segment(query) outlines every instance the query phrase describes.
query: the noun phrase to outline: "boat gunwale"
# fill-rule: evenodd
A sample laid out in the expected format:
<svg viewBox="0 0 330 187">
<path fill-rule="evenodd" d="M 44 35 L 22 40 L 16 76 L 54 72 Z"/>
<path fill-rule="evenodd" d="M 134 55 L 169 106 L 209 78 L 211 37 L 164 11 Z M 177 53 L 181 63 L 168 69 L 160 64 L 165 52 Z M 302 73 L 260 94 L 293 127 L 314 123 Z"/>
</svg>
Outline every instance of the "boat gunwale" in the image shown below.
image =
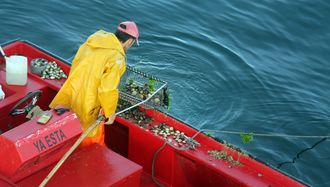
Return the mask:
<svg viewBox="0 0 330 187">
<path fill-rule="evenodd" d="M 0 45 L 3 47 L 7 46 L 16 42 L 21 42 L 31 46 L 32 47 L 37 49 L 44 53 L 53 57 L 64 63 L 66 65 L 71 66 L 71 63 L 67 60 L 49 51 L 44 48 L 39 46 L 28 40 L 22 40 L 19 38 L 11 40 L 1 43 Z M 285 176 L 290 178 L 302 184 L 303 185 L 310 186 L 310 185 L 300 179 L 299 179 L 284 171 L 279 169 L 272 165 L 267 162 L 264 161 L 259 158 L 254 156 L 249 153 L 247 153 L 250 159 L 252 159 L 262 164 L 271 169 L 284 175 Z M 180 119 L 172 115 L 165 111 L 161 111 L 157 109 L 152 109 L 163 114 L 167 117 L 174 119 L 192 129 L 198 132 L 200 130 L 184 122 Z M 217 138 L 213 137 L 209 137 L 216 142 L 224 146 L 227 146 L 221 142 L 222 139 Z M 207 136 L 203 133 L 200 133 L 205 136 Z M 238 152 L 238 151 L 233 149 L 233 151 Z"/>
</svg>

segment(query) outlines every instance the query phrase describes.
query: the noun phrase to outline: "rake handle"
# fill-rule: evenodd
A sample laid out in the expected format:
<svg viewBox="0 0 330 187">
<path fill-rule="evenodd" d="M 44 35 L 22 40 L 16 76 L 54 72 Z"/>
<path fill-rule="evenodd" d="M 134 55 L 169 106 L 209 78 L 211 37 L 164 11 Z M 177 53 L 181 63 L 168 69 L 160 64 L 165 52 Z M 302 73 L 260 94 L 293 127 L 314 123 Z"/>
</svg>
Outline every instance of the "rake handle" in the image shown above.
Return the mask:
<svg viewBox="0 0 330 187">
<path fill-rule="evenodd" d="M 85 131 L 84 132 L 78 139 L 74 144 L 65 154 L 61 159 L 54 167 L 44 180 L 42 182 L 39 186 L 40 187 L 44 187 L 47 183 L 53 176 L 65 161 L 71 154 L 79 145 L 85 138 L 99 123 L 105 119 L 103 116 L 99 116 L 95 122 Z"/>
<path fill-rule="evenodd" d="M 95 122 L 82 134 L 74 144 L 64 155 L 47 176 L 42 182 L 39 186 L 40 187 L 44 187 L 47 183 L 53 176 L 65 161 L 71 154 L 79 145 L 84 139 L 99 123 L 105 119 L 104 116 L 99 116 Z M 144 100 L 132 106 L 120 111 L 115 114 L 118 115 L 124 112 L 140 105 L 148 101 L 149 100 L 158 92 L 164 87 L 167 85 L 165 84 L 164 84 L 151 95 L 151 96 Z"/>
</svg>

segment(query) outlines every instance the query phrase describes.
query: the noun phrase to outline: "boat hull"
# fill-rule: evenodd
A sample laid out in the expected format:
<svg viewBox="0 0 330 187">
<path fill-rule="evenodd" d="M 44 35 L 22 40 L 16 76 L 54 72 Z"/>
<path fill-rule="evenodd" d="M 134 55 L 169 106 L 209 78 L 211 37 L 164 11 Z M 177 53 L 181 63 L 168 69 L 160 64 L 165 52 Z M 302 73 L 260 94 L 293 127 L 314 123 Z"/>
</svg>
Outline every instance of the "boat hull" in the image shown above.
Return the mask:
<svg viewBox="0 0 330 187">
<path fill-rule="evenodd" d="M 51 180 L 48 186 L 157 186 L 152 177 L 152 173 L 156 181 L 166 186 L 254 186 L 307 186 L 297 180 L 275 169 L 205 135 L 201 132 L 194 138 L 200 145 L 193 148 L 181 150 L 186 145 L 170 144 L 169 140 L 153 132 L 151 128 L 163 123 L 191 138 L 199 132 L 187 124 L 169 115 L 153 109 L 145 109 L 141 107 L 140 112 L 153 119 L 151 123 L 144 127 L 131 120 L 121 116 L 117 116 L 114 124 L 105 128 L 105 140 L 106 146 L 93 145 L 83 148 L 78 148 L 63 165 Z M 0 102 L 0 114 L 8 113 L 13 105 L 30 91 L 43 90 L 43 95 L 39 104 L 44 110 L 49 110 L 48 105 L 66 80 L 64 79 L 56 80 L 42 79 L 37 75 L 32 73 L 29 67 L 28 85 L 18 87 L 6 85 L 4 81 L 5 70 L 4 60 L 0 58 L 0 69 L 1 77 L 0 84 L 5 85 L 6 99 Z M 4 45 L 4 49 L 8 56 L 15 54 L 20 54 L 28 57 L 28 62 L 35 58 L 44 58 L 50 61 L 54 61 L 68 74 L 70 70 L 70 64 L 59 57 L 29 42 L 16 40 Z M 38 186 L 60 157 L 56 158 L 48 161 L 43 161 L 43 166 L 23 176 L 16 178 L 9 174 L 9 169 L 0 171 L 0 186 Z M 12 118 L 1 114 L 1 120 L 15 125 L 12 129 L 8 129 L 5 124 L 0 127 L 6 131 L 2 136 L 13 133 L 23 125 L 31 122 L 22 117 Z M 235 161 L 240 161 L 237 165 L 227 159 L 216 158 L 208 153 L 212 150 L 224 151 Z M 165 141 L 169 143 L 164 145 Z"/>
</svg>

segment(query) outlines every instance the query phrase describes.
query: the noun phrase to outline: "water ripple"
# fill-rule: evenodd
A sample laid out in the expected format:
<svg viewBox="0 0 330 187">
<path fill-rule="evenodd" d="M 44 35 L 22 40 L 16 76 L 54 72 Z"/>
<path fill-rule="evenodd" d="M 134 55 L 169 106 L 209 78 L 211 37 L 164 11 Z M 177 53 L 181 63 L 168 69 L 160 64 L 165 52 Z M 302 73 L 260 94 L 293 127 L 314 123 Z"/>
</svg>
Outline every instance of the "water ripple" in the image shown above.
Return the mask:
<svg viewBox="0 0 330 187">
<path fill-rule="evenodd" d="M 329 60 L 330 26 L 328 22 L 330 15 L 330 2 L 325 0 L 305 1 L 234 1 L 230 0 L 201 2 L 196 0 L 190 1 L 167 0 L 153 1 L 132 0 L 124 1 L 52 1 L 33 3 L 27 0 L 10 1 L 3 0 L 0 9 L 1 24 L 0 43 L 17 38 L 29 40 L 66 59 L 72 59 L 80 44 L 91 34 L 99 29 L 114 31 L 118 23 L 124 20 L 133 20 L 138 23 L 140 30 L 140 47 L 134 47 L 128 51 L 128 63 L 142 70 L 155 75 L 169 83 L 172 98 L 170 114 L 197 128 L 231 129 L 238 131 L 246 131 L 306 134 L 320 134 L 329 133 L 330 103 L 329 97 L 330 93 L 330 71 Z M 216 134 L 217 136 L 245 149 L 262 160 L 275 165 L 282 161 L 289 160 L 298 152 L 314 143 L 306 140 L 295 140 L 283 138 L 257 138 L 249 145 L 243 144 L 238 136 Z M 286 165 L 281 169 L 313 186 L 327 186 L 330 166 L 326 159 L 317 159 L 329 154 L 326 147 L 327 143 L 305 153 L 296 163 Z"/>
</svg>

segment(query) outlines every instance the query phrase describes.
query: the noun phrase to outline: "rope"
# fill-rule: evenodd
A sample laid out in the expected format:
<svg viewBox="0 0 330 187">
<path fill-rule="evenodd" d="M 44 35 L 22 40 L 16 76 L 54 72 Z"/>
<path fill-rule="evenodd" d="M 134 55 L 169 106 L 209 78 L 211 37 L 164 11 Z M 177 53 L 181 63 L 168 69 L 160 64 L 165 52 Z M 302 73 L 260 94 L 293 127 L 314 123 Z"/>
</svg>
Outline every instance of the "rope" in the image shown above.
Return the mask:
<svg viewBox="0 0 330 187">
<path fill-rule="evenodd" d="M 326 140 L 328 138 L 324 138 L 320 140 L 313 144 L 312 146 L 302 150 L 296 154 L 296 156 L 291 160 L 293 161 L 285 161 L 278 164 L 277 168 L 279 169 L 279 168 L 283 166 L 281 165 L 288 164 L 292 164 L 290 163 L 294 164 L 297 159 L 299 159 L 300 155 L 301 155 L 305 152 L 309 150 L 311 150 L 317 146 L 319 144 Z"/>
<path fill-rule="evenodd" d="M 158 186 L 163 187 L 165 186 L 163 185 L 155 178 L 154 171 L 155 165 L 155 161 L 160 151 L 165 148 L 165 147 L 167 143 L 166 140 L 164 143 L 154 154 L 152 162 L 152 166 L 151 171 L 152 175 L 152 179 Z"/>
<path fill-rule="evenodd" d="M 152 179 L 158 186 L 163 187 L 165 186 L 163 185 L 155 178 L 154 172 L 156 157 L 157 159 L 159 152 L 160 154 L 160 151 L 164 149 L 166 145 L 169 145 L 176 150 L 181 151 L 187 150 L 190 148 L 188 147 L 183 147 L 181 148 L 177 147 L 166 141 L 164 141 L 164 143 L 154 154 L 152 161 L 152 167 L 151 169 Z"/>
<path fill-rule="evenodd" d="M 322 140 L 317 142 L 317 143 L 310 148 L 304 150 L 298 153 L 296 157 L 299 158 L 299 155 L 308 150 L 313 148 L 318 144 L 324 141 L 328 138 L 330 137 L 330 136 L 325 136 L 309 135 L 311 136 L 305 135 L 296 135 L 280 134 L 258 133 L 250 132 L 254 135 L 253 136 L 273 137 L 277 137 L 296 138 L 322 138 Z M 165 185 L 160 184 L 158 180 L 156 179 L 154 175 L 155 161 L 158 156 L 158 155 L 162 149 L 164 149 L 166 145 L 170 145 L 172 147 L 176 150 L 181 151 L 187 150 L 190 148 L 188 147 L 181 147 L 183 148 L 177 147 L 166 141 L 164 143 L 154 154 L 152 162 L 152 177 L 153 181 L 159 186 L 162 187 Z M 194 140 L 198 134 L 199 135 L 202 132 L 213 132 L 229 134 L 234 134 L 239 135 L 243 132 L 235 131 L 226 131 L 210 129 L 202 129 L 197 132 L 191 137 L 191 140 Z M 277 168 L 281 167 L 284 163 L 285 164 L 289 162 L 284 162 L 280 164 L 279 164 Z M 293 159 L 293 164 L 295 160 L 296 159 Z"/>
<path fill-rule="evenodd" d="M 328 135 L 290 135 L 286 134 L 268 133 L 260 133 L 250 132 L 253 136 L 270 137 L 278 137 L 295 138 L 311 138 L 315 139 L 322 138 L 329 138 L 330 136 Z M 199 130 L 192 138 L 194 139 L 199 133 L 204 132 L 213 132 L 229 134 L 234 134 L 238 135 L 242 134 L 242 132 L 236 131 L 217 130 L 211 129 L 201 129 L 203 130 Z"/>
</svg>

